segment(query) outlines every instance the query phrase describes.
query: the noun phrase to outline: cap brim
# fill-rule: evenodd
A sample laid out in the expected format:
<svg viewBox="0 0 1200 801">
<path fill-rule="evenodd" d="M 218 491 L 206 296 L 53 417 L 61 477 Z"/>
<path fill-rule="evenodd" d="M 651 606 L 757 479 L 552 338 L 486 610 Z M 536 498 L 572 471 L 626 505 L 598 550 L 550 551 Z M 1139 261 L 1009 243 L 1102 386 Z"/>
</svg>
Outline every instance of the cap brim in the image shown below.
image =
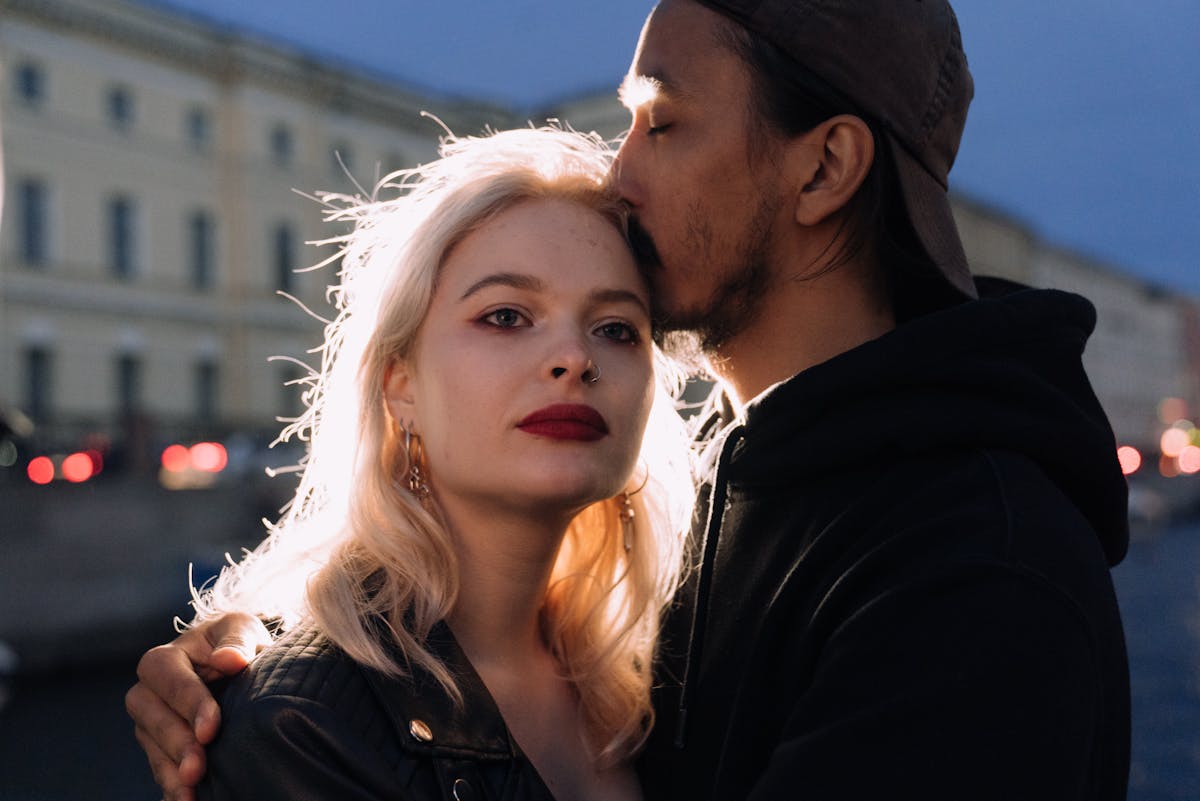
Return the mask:
<svg viewBox="0 0 1200 801">
<path fill-rule="evenodd" d="M 924 249 L 941 273 L 954 288 L 969 298 L 977 298 L 978 294 L 952 212 L 947 190 L 890 134 L 886 137 L 890 145 L 909 218 Z"/>
</svg>

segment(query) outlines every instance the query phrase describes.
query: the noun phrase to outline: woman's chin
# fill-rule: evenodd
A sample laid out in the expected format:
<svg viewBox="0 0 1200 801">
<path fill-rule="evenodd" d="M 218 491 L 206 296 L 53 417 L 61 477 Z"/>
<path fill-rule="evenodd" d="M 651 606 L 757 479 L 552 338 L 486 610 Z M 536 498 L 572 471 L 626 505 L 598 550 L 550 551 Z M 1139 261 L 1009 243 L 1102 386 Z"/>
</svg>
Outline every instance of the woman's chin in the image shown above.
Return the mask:
<svg viewBox="0 0 1200 801">
<path fill-rule="evenodd" d="M 612 497 L 619 492 L 624 482 L 615 482 L 609 477 L 581 476 L 572 476 L 568 474 L 559 474 L 538 482 L 524 485 L 516 494 L 522 498 L 532 513 L 538 515 L 555 510 L 570 516 L 592 504 Z"/>
<path fill-rule="evenodd" d="M 468 505 L 528 515 L 534 518 L 559 517 L 569 518 L 593 503 L 616 496 L 626 484 L 633 466 L 606 460 L 604 464 L 560 459 L 521 465 L 514 461 L 506 471 L 486 477 L 477 473 L 470 475 L 464 472 L 461 485 L 442 473 L 434 489 L 434 496 L 456 505 L 450 498 L 457 496 Z"/>
</svg>

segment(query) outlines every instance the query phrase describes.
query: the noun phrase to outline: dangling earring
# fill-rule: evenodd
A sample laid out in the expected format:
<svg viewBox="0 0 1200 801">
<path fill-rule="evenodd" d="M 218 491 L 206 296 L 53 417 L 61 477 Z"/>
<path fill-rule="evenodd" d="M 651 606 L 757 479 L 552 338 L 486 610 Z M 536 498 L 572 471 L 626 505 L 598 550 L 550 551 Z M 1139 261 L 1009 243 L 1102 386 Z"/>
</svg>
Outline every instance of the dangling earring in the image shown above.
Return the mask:
<svg viewBox="0 0 1200 801">
<path fill-rule="evenodd" d="M 418 500 L 423 501 L 427 499 L 431 493 L 422 469 L 423 453 L 420 437 L 412 433 L 411 426 L 407 426 L 402 423 L 397 423 L 404 436 L 404 446 L 408 461 L 407 488 Z"/>
<path fill-rule="evenodd" d="M 623 531 L 623 541 L 624 549 L 627 554 L 632 550 L 633 526 L 636 514 L 631 501 L 632 496 L 642 491 L 646 485 L 649 477 L 648 470 L 640 486 L 631 492 L 627 490 L 622 492 L 621 507 L 619 511 L 619 516 Z"/>
</svg>

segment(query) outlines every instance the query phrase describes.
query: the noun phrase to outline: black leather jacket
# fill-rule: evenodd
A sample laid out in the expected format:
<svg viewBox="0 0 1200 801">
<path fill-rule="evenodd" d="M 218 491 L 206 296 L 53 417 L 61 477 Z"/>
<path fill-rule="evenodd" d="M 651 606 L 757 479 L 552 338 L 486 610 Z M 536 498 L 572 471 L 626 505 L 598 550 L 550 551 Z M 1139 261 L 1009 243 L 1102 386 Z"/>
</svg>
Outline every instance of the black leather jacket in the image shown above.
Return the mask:
<svg viewBox="0 0 1200 801">
<path fill-rule="evenodd" d="M 449 666 L 464 696 L 459 707 L 433 679 L 415 668 L 412 679 L 395 679 L 359 665 L 309 626 L 295 629 L 262 654 L 220 694 L 223 719 L 219 738 L 207 749 L 208 767 L 196 794 L 201 801 L 229 799 L 359 801 L 396 798 L 408 801 L 554 801 L 550 792 L 509 733 L 493 699 L 446 627 L 440 625 L 430 637 L 429 648 Z"/>
</svg>

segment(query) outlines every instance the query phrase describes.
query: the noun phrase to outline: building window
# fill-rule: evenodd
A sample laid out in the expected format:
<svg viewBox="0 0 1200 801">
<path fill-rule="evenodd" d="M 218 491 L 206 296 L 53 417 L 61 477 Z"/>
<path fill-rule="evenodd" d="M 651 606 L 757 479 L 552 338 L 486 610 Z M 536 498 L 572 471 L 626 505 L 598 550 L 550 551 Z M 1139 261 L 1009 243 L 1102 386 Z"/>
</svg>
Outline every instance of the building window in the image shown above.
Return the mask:
<svg viewBox="0 0 1200 801">
<path fill-rule="evenodd" d="M 214 224 L 210 213 L 199 211 L 191 215 L 188 222 L 188 232 L 190 271 L 192 286 L 200 291 L 213 287 L 215 277 L 214 262 Z"/>
<path fill-rule="evenodd" d="M 275 227 L 273 238 L 273 260 L 275 271 L 275 289 L 285 292 L 292 292 L 294 288 L 296 279 L 295 272 L 295 236 L 291 225 L 287 223 L 282 223 Z"/>
<path fill-rule="evenodd" d="M 15 88 L 17 98 L 26 105 L 33 107 L 39 107 L 43 102 L 45 95 L 45 79 L 43 70 L 40 66 L 31 62 L 22 62 L 15 69 Z"/>
<path fill-rule="evenodd" d="M 195 367 L 195 409 L 198 420 L 209 424 L 217 418 L 218 397 L 218 366 L 216 362 L 206 359 L 197 363 Z"/>
<path fill-rule="evenodd" d="M 52 356 L 48 348 L 41 346 L 32 346 L 27 348 L 24 355 L 25 367 L 25 410 L 36 423 L 48 419 L 51 411 L 51 388 Z"/>
<path fill-rule="evenodd" d="M 142 363 L 140 358 L 136 355 L 128 353 L 117 355 L 115 367 L 116 374 L 117 408 L 122 415 L 131 415 L 137 413 L 141 408 L 141 397 Z"/>
<path fill-rule="evenodd" d="M 45 185 L 42 181 L 34 179 L 26 179 L 18 182 L 17 190 L 18 230 L 21 258 L 26 265 L 35 266 L 44 266 L 48 260 L 48 193 Z"/>
<path fill-rule="evenodd" d="M 291 164 L 294 154 L 294 142 L 291 130 L 285 124 L 277 124 L 272 128 L 269 138 L 269 147 L 272 160 L 278 166 L 287 166 Z"/>
<path fill-rule="evenodd" d="M 135 240 L 136 234 L 136 206 L 133 200 L 124 196 L 116 196 L 109 201 L 108 214 L 109 249 L 110 269 L 113 274 L 121 278 L 131 278 L 137 272 Z"/>
<path fill-rule="evenodd" d="M 108 91 L 106 101 L 107 117 L 115 129 L 126 131 L 133 125 L 135 113 L 133 93 L 125 86 L 113 86 Z"/>
<path fill-rule="evenodd" d="M 197 151 L 206 151 L 210 147 L 212 134 L 211 127 L 211 118 L 207 109 L 199 106 L 194 106 L 187 111 L 185 118 L 185 133 L 187 140 L 193 149 Z"/>
</svg>

